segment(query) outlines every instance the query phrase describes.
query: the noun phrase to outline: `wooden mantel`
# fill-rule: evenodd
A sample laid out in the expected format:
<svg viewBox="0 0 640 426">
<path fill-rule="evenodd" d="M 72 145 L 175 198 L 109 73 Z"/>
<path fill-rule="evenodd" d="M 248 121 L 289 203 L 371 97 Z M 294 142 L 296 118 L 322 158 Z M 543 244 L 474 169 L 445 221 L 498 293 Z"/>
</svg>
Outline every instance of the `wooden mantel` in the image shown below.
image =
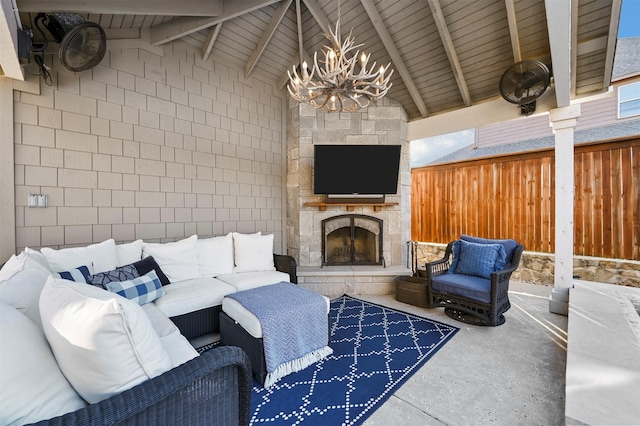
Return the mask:
<svg viewBox="0 0 640 426">
<path fill-rule="evenodd" d="M 400 203 L 392 202 L 370 203 L 337 203 L 315 202 L 305 202 L 303 206 L 317 207 L 321 211 L 325 211 L 329 207 L 346 207 L 346 211 L 354 211 L 356 207 L 365 206 L 373 207 L 375 212 L 381 211 L 380 210 L 385 207 L 389 207 L 398 205 Z"/>
</svg>

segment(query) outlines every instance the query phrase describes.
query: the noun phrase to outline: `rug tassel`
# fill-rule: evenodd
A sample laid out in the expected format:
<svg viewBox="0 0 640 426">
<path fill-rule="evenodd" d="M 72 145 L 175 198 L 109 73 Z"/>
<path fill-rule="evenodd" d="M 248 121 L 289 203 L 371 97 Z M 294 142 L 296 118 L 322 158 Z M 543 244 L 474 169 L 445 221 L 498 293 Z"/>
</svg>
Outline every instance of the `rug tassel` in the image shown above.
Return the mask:
<svg viewBox="0 0 640 426">
<path fill-rule="evenodd" d="M 265 379 L 264 388 L 269 387 L 275 383 L 283 377 L 287 375 L 304 369 L 310 365 L 325 358 L 333 353 L 333 349 L 328 346 L 322 348 L 311 352 L 301 357 L 279 365 L 273 372 L 267 374 Z"/>
</svg>

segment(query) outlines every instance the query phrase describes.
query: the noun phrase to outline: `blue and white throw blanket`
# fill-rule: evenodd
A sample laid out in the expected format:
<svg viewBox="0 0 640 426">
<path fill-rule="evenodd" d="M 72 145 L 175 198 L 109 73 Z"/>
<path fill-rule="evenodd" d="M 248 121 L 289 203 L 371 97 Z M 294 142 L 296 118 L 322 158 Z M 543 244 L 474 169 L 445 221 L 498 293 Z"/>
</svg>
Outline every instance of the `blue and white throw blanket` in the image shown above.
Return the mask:
<svg viewBox="0 0 640 426">
<path fill-rule="evenodd" d="M 286 375 L 303 369 L 333 353 L 332 349 L 328 346 L 328 325 L 327 304 L 322 296 L 312 291 L 287 282 L 275 284 L 256 288 L 231 294 L 226 296 L 235 300 L 257 317 L 261 324 L 263 333 L 263 341 L 267 373 L 264 385 L 265 389 Z"/>
</svg>

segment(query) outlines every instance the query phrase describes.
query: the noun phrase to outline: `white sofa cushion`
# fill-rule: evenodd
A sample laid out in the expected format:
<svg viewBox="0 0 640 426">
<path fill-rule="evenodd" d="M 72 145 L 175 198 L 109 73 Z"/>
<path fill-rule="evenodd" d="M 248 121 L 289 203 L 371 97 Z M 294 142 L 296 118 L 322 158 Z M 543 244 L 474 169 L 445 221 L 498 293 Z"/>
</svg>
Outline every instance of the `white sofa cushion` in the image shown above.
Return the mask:
<svg viewBox="0 0 640 426">
<path fill-rule="evenodd" d="M 131 264 L 139 261 L 142 259 L 143 239 L 139 239 L 129 243 L 120 244 L 116 245 L 116 248 L 119 262 L 117 266 L 122 266 Z"/>
<path fill-rule="evenodd" d="M 209 277 L 204 277 L 195 279 L 176 282 L 164 287 L 165 291 L 165 295 L 153 302 L 167 317 L 172 317 L 196 311 L 218 305 L 221 305 L 223 297 L 236 291 L 234 287 L 215 278 Z"/>
<path fill-rule="evenodd" d="M 148 317 L 139 305 L 120 296 L 90 285 L 49 277 L 42 291 L 40 299 L 40 308 L 45 334 L 62 371 L 77 392 L 89 403 L 95 403 L 133 387 L 170 369 L 171 361 Z"/>
<path fill-rule="evenodd" d="M 232 273 L 234 266 L 234 261 L 233 257 L 234 253 L 232 233 L 223 236 L 197 240 L 197 245 L 199 269 L 202 276 L 209 277 L 214 277 L 218 275 Z"/>
<path fill-rule="evenodd" d="M 152 303 L 149 303 L 142 306 L 150 321 L 161 341 L 171 360 L 172 368 L 182 364 L 198 356 L 198 353 L 185 337 L 181 334 L 177 326 Z"/>
<path fill-rule="evenodd" d="M 0 424 L 26 424 L 62 415 L 82 408 L 87 405 L 74 390 L 61 372 L 42 331 L 30 319 L 10 305 L 0 303 Z"/>
<path fill-rule="evenodd" d="M 68 271 L 83 265 L 89 266 L 91 274 L 94 274 L 115 269 L 118 265 L 119 261 L 115 242 L 112 238 L 99 243 L 90 245 L 83 247 L 68 248 L 56 250 L 51 248 L 45 247 L 40 250 L 46 257 L 52 269 L 56 272 Z"/>
<path fill-rule="evenodd" d="M 234 260 L 235 264 L 234 273 L 261 271 L 271 271 L 275 270 L 273 255 L 273 244 L 274 238 L 273 234 L 263 235 L 256 235 L 234 234 Z"/>
<path fill-rule="evenodd" d="M 199 271 L 197 244 L 197 234 L 182 240 L 170 243 L 144 243 L 143 248 L 143 258 L 152 256 L 169 280 L 173 283 L 185 280 L 193 279 L 202 277 Z"/>
<path fill-rule="evenodd" d="M 53 272 L 47 260 L 41 252 L 26 248 L 23 252 L 18 255 L 13 255 L 0 270 L 0 302 L 9 304 L 23 313 L 41 329 L 42 325 L 39 309 L 39 300 L 41 291 L 49 275 Z"/>
<path fill-rule="evenodd" d="M 234 287 L 236 291 L 240 291 L 281 282 L 289 282 L 290 278 L 288 274 L 280 271 L 262 271 L 258 272 L 249 272 L 221 275 L 215 278 Z"/>
</svg>

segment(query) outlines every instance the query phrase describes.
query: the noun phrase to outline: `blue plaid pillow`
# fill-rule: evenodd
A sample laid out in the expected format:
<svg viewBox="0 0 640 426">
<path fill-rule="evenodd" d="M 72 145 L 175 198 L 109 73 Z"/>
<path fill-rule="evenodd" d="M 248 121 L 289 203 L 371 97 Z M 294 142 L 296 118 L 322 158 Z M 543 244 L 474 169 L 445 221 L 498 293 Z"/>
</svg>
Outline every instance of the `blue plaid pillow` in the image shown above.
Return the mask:
<svg viewBox="0 0 640 426">
<path fill-rule="evenodd" d="M 152 271 L 140 277 L 125 281 L 119 282 L 114 281 L 105 284 L 106 288 L 110 291 L 114 292 L 141 305 L 151 302 L 165 294 L 165 292 L 155 271 Z"/>
<path fill-rule="evenodd" d="M 485 244 L 473 243 L 462 240 L 460 240 L 459 258 L 455 268 L 454 273 L 466 275 L 471 275 L 489 279 L 492 273 L 504 268 L 506 261 L 506 253 L 503 244 Z"/>
<path fill-rule="evenodd" d="M 88 283 L 88 277 L 91 275 L 87 266 L 80 266 L 72 270 L 68 271 L 59 272 L 60 278 L 72 281 L 83 283 Z"/>
</svg>

